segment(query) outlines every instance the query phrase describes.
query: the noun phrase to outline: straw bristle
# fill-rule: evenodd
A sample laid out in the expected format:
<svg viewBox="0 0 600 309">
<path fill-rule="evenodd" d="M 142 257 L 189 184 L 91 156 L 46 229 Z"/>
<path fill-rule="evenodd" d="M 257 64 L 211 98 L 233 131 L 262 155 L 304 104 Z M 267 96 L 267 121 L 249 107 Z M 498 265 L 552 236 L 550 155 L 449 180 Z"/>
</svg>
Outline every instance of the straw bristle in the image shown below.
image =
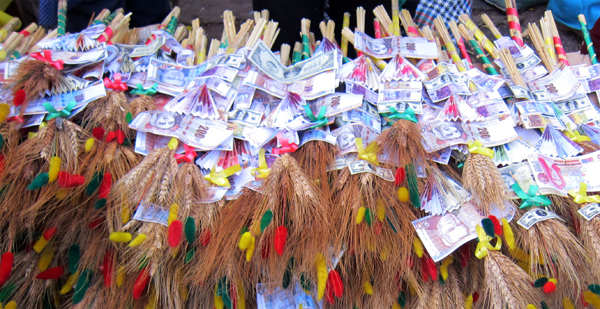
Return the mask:
<svg viewBox="0 0 600 309">
<path fill-rule="evenodd" d="M 478 199 L 482 202 L 483 209 L 486 214 L 490 214 L 491 208 L 491 204 L 495 204 L 498 208 L 503 209 L 504 207 L 505 195 L 502 178 L 496 166 L 490 158 L 480 154 L 473 153 L 465 160 L 463 175 L 463 182 L 465 189 L 469 190 Z"/>
</svg>

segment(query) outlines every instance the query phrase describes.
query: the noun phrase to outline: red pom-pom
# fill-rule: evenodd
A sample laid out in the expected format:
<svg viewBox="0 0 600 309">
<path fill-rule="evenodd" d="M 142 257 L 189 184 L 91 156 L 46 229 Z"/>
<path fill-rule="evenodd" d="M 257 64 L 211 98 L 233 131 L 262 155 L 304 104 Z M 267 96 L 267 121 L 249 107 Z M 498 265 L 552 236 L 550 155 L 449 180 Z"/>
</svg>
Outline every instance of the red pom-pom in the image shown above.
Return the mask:
<svg viewBox="0 0 600 309">
<path fill-rule="evenodd" d="M 262 247 L 261 250 L 261 257 L 263 260 L 267 259 L 270 253 L 270 246 L 269 242 L 264 242 Z"/>
<path fill-rule="evenodd" d="M 116 138 L 116 132 L 112 131 L 108 132 L 108 133 L 106 137 L 106 142 L 110 142 Z"/>
<path fill-rule="evenodd" d="M 335 296 L 339 298 L 342 296 L 343 292 L 343 284 L 338 272 L 334 270 L 333 270 L 331 271 L 330 271 L 328 276 L 328 280 Z"/>
<path fill-rule="evenodd" d="M 14 95 L 13 100 L 13 104 L 16 108 L 17 107 L 23 104 L 26 98 L 26 94 L 24 90 L 22 89 L 18 89 Z"/>
<path fill-rule="evenodd" d="M 100 185 L 99 192 L 99 197 L 100 199 L 105 198 L 107 197 L 109 193 L 111 188 L 112 178 L 111 174 L 107 172 L 108 173 L 104 173 L 103 179 Z"/>
<path fill-rule="evenodd" d="M 476 303 L 478 301 L 479 297 L 479 296 L 478 292 L 474 292 L 473 295 L 473 303 Z"/>
<path fill-rule="evenodd" d="M 134 284 L 133 291 L 133 296 L 134 300 L 136 300 L 140 298 L 145 290 L 148 283 L 150 279 L 150 275 L 148 270 L 145 267 L 140 273 L 137 278 Z"/>
<path fill-rule="evenodd" d="M 211 239 L 211 233 L 209 228 L 203 230 L 200 236 L 200 241 L 202 245 L 203 246 L 207 246 L 209 243 Z"/>
<path fill-rule="evenodd" d="M 71 175 L 71 180 L 70 187 L 75 187 L 83 185 L 85 182 L 85 177 L 81 175 Z"/>
<path fill-rule="evenodd" d="M 83 185 L 85 182 L 85 177 L 80 175 L 74 175 L 63 171 L 59 171 L 58 178 L 58 183 L 60 187 L 65 188 L 71 188 Z"/>
<path fill-rule="evenodd" d="M 125 139 L 125 135 L 123 131 L 119 129 L 116 132 L 116 137 L 119 144 L 123 144 L 123 143 Z"/>
<path fill-rule="evenodd" d="M 334 304 L 334 302 L 335 302 L 333 289 L 331 285 L 331 281 L 328 280 L 326 284 L 326 290 L 325 295 L 326 293 L 326 302 L 330 304 Z"/>
<path fill-rule="evenodd" d="M 43 235 L 44 239 L 48 241 L 52 238 L 55 233 L 56 233 L 57 229 L 56 227 L 52 227 L 48 229 L 43 233 Z"/>
<path fill-rule="evenodd" d="M 97 140 L 102 140 L 104 138 L 105 130 L 101 127 L 94 127 L 92 131 L 94 138 L 99 139 Z"/>
<path fill-rule="evenodd" d="M 182 225 L 181 221 L 177 220 L 173 220 L 169 226 L 168 231 L 168 240 L 170 247 L 177 247 L 180 242 L 182 231 Z"/>
<path fill-rule="evenodd" d="M 470 247 L 468 243 L 467 243 L 463 245 L 462 245 L 459 250 L 459 254 L 461 263 L 461 265 L 463 268 L 467 266 L 470 255 L 471 249 L 470 251 Z"/>
<path fill-rule="evenodd" d="M 500 222 L 496 216 L 492 215 L 490 215 L 489 218 L 493 223 L 494 227 L 494 231 L 496 235 L 502 235 L 503 229 L 502 231 L 502 227 L 500 223 Z"/>
<path fill-rule="evenodd" d="M 427 268 L 426 269 L 432 280 L 436 280 L 437 278 L 437 269 L 434 261 L 430 257 L 425 259 L 426 261 Z"/>
<path fill-rule="evenodd" d="M 377 236 L 381 234 L 383 226 L 383 225 L 380 221 L 376 222 L 374 228 L 374 232 Z"/>
<path fill-rule="evenodd" d="M 93 219 L 89 224 L 88 227 L 91 229 L 93 229 L 98 226 L 105 221 L 105 217 L 104 216 Z"/>
<path fill-rule="evenodd" d="M 64 271 L 63 267 L 58 266 L 60 267 L 57 267 L 51 268 L 43 272 L 39 273 L 36 277 L 36 279 L 48 280 L 53 279 L 57 279 L 61 277 L 63 275 Z"/>
<path fill-rule="evenodd" d="M 288 230 L 283 226 L 278 226 L 275 232 L 274 242 L 274 246 L 277 253 L 281 256 L 283 253 L 286 242 Z"/>
<path fill-rule="evenodd" d="M 103 263 L 103 271 L 104 283 L 105 287 L 110 287 L 111 283 L 112 283 L 113 273 L 113 253 L 111 250 L 107 250 L 104 256 Z"/>
<path fill-rule="evenodd" d="M 10 277 L 13 264 L 14 256 L 12 252 L 7 252 L 2 255 L 2 257 L 0 263 L 0 287 L 4 285 L 8 280 Z"/>
<path fill-rule="evenodd" d="M 556 290 L 556 285 L 552 282 L 548 281 L 543 287 L 543 291 L 546 293 L 550 293 Z"/>
<path fill-rule="evenodd" d="M 399 167 L 396 172 L 395 175 L 395 185 L 398 186 L 403 182 L 406 176 L 404 167 Z"/>
<path fill-rule="evenodd" d="M 421 274 L 423 282 L 428 282 L 429 280 L 427 265 L 427 259 L 425 258 L 420 258 L 422 266 L 421 264 L 422 269 L 421 270 Z"/>
</svg>

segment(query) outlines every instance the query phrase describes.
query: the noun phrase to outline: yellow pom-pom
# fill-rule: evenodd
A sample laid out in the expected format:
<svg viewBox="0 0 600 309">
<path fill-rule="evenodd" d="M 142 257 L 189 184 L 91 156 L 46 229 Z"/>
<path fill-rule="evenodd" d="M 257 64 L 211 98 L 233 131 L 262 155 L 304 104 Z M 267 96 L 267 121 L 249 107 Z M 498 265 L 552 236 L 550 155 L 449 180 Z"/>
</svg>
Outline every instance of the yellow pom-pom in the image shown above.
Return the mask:
<svg viewBox="0 0 600 309">
<path fill-rule="evenodd" d="M 448 265 L 452 264 L 452 263 L 454 259 L 452 255 L 449 256 L 443 259 L 442 264 L 447 266 Z"/>
<path fill-rule="evenodd" d="M 575 307 L 573 303 L 570 298 L 566 297 L 564 297 L 563 300 L 563 308 L 566 309 L 575 309 Z"/>
<path fill-rule="evenodd" d="M 116 273 L 116 279 L 117 287 L 121 287 L 123 285 L 125 278 L 125 267 L 123 266 L 119 266 Z"/>
<path fill-rule="evenodd" d="M 126 224 L 130 219 L 130 211 L 128 207 L 122 207 L 121 214 L 121 216 L 122 224 Z"/>
<path fill-rule="evenodd" d="M 420 239 L 421 238 L 415 237 L 413 240 L 413 247 L 418 257 L 420 258 L 423 256 L 424 250 L 423 245 Z"/>
<path fill-rule="evenodd" d="M 247 247 L 246 254 L 246 261 L 249 263 L 253 255 L 255 248 L 255 239 L 252 235 L 249 242 L 249 243 Z"/>
<path fill-rule="evenodd" d="M 86 140 L 84 150 L 85 148 L 85 152 L 89 152 L 94 147 L 95 143 L 95 142 L 94 138 L 90 138 Z"/>
<path fill-rule="evenodd" d="M 528 304 L 526 308 L 529 309 L 537 309 L 537 307 L 536 306 L 532 304 Z"/>
<path fill-rule="evenodd" d="M 60 158 L 55 156 L 51 158 L 50 163 L 49 170 L 48 174 L 49 178 L 48 182 L 51 183 L 57 180 L 61 165 L 61 160 Z"/>
<path fill-rule="evenodd" d="M 224 303 L 221 297 L 216 294 L 214 294 L 214 304 L 216 309 L 223 309 L 224 307 Z"/>
<path fill-rule="evenodd" d="M 241 250 L 245 250 L 249 247 L 251 240 L 253 237 L 250 232 L 245 232 L 240 238 L 238 245 L 238 248 Z"/>
<path fill-rule="evenodd" d="M 402 309 L 402 308 L 398 303 L 394 303 L 392 307 L 392 309 Z"/>
<path fill-rule="evenodd" d="M 465 304 L 465 309 L 472 309 L 473 305 L 473 295 L 468 295 L 470 296 L 466 297 Z"/>
<path fill-rule="evenodd" d="M 358 210 L 356 217 L 356 224 L 358 224 L 362 223 L 363 220 L 365 215 L 366 208 L 364 207 L 360 207 Z"/>
<path fill-rule="evenodd" d="M 188 288 L 186 284 L 181 283 L 179 286 L 179 291 L 181 296 L 184 301 L 187 301 L 189 297 L 189 293 Z"/>
<path fill-rule="evenodd" d="M 133 236 L 129 233 L 123 232 L 114 232 L 110 234 L 109 239 L 114 242 L 127 242 L 131 241 L 132 237 Z"/>
<path fill-rule="evenodd" d="M 54 251 L 52 246 L 51 246 L 47 248 L 43 252 L 38 263 L 38 266 L 39 270 L 43 272 L 43 271 L 47 270 L 54 256 Z"/>
<path fill-rule="evenodd" d="M 74 273 L 75 274 L 70 275 L 68 279 L 61 289 L 60 292 L 61 295 L 63 295 L 71 291 L 73 288 L 78 278 L 78 272 Z"/>
<path fill-rule="evenodd" d="M 4 307 L 4 309 L 16 309 L 17 307 L 17 303 L 15 301 L 11 301 L 7 303 Z"/>
<path fill-rule="evenodd" d="M 585 291 L 583 295 L 586 302 L 593 306 L 597 309 L 600 309 L 600 297 L 594 293 L 588 290 L 586 291 Z"/>
<path fill-rule="evenodd" d="M 9 114 L 10 114 L 10 109 L 9 105 L 5 103 L 1 103 L 0 106 L 0 122 L 4 122 Z"/>
<path fill-rule="evenodd" d="M 168 217 L 168 224 L 170 225 L 172 221 L 176 220 L 178 215 L 179 209 L 179 208 L 178 204 L 172 204 L 170 208 L 169 214 Z"/>
<path fill-rule="evenodd" d="M 68 190 L 61 188 L 56 192 L 55 197 L 56 199 L 61 200 L 62 200 L 67 197 L 68 193 Z"/>
<path fill-rule="evenodd" d="M 37 132 L 28 132 L 28 139 L 32 139 L 36 137 L 38 134 Z"/>
<path fill-rule="evenodd" d="M 41 253 L 43 249 L 44 249 L 47 244 L 47 241 L 42 235 L 36 242 L 33 247 L 34 251 L 38 252 L 36 253 Z"/>
<path fill-rule="evenodd" d="M 447 270 L 448 265 L 441 265 L 440 268 L 440 272 L 443 280 L 446 281 L 448 278 L 448 268 Z"/>
<path fill-rule="evenodd" d="M 514 236 L 512 229 L 509 224 L 509 223 L 506 218 L 502 218 L 501 222 L 502 222 L 503 235 L 504 235 L 505 242 L 509 249 L 513 249 L 515 247 L 515 243 Z"/>
<path fill-rule="evenodd" d="M 145 234 L 141 233 L 128 244 L 129 247 L 135 247 L 141 244 L 145 241 L 147 237 Z"/>
<path fill-rule="evenodd" d="M 245 309 L 245 303 L 246 299 L 245 298 L 245 294 L 242 281 L 238 278 L 239 279 L 236 279 L 237 302 L 237 308 L 240 309 Z"/>
<path fill-rule="evenodd" d="M 548 281 L 554 283 L 556 286 L 557 284 L 557 279 L 555 278 L 549 278 Z"/>
<path fill-rule="evenodd" d="M 385 218 L 385 208 L 382 203 L 383 202 L 379 202 L 377 206 L 377 210 L 376 211 L 377 215 L 377 219 L 381 222 L 383 222 Z"/>
<path fill-rule="evenodd" d="M 315 264 L 317 269 L 317 281 L 318 301 L 319 301 L 323 298 L 325 291 L 327 280 L 328 274 L 325 257 L 320 253 L 318 253 L 315 260 Z"/>
<path fill-rule="evenodd" d="M 380 252 L 380 256 L 379 257 L 381 261 L 383 261 L 387 260 L 388 256 L 388 252 L 387 248 L 385 248 Z"/>
<path fill-rule="evenodd" d="M 174 150 L 176 150 L 178 146 L 178 141 L 175 137 L 171 138 L 167 145 L 169 149 Z"/>
<path fill-rule="evenodd" d="M 369 295 L 373 295 L 373 288 L 370 282 L 369 281 L 365 281 L 363 284 L 363 290 L 365 294 Z"/>
<path fill-rule="evenodd" d="M 409 193 L 408 189 L 404 187 L 400 187 L 397 192 L 398 198 L 401 202 L 408 202 L 409 198 Z"/>
</svg>

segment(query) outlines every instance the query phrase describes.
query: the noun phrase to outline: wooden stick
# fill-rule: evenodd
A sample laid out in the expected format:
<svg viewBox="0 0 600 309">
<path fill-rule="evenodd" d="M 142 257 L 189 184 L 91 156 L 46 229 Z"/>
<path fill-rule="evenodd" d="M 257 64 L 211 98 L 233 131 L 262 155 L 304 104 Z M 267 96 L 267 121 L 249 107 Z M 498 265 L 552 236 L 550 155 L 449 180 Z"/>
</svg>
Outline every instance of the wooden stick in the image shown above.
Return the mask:
<svg viewBox="0 0 600 309">
<path fill-rule="evenodd" d="M 519 46 L 523 47 L 524 45 L 522 38 L 521 28 L 517 9 L 516 0 L 505 0 L 505 4 L 508 22 L 510 34 L 513 39 Z"/>
<path fill-rule="evenodd" d="M 341 47 L 342 53 L 344 57 L 347 57 L 348 44 L 348 40 L 344 37 L 342 35 Z M 350 13 L 346 12 L 344 15 L 342 27 L 342 29 L 347 28 L 349 28 L 350 18 Z"/>
<path fill-rule="evenodd" d="M 309 34 L 310 30 L 310 20 L 305 18 L 304 17 L 301 21 L 301 28 L 302 50 L 302 59 L 306 59 L 310 58 L 311 55 L 310 42 Z"/>
<path fill-rule="evenodd" d="M 552 31 L 554 44 L 559 61 L 563 63 L 568 66 L 569 64 L 568 60 L 566 56 L 566 53 L 563 47 L 562 43 L 552 12 L 548 10 L 549 11 L 546 11 L 545 15 L 550 25 Z"/>
<path fill-rule="evenodd" d="M 538 53 L 544 65 L 550 73 L 554 70 L 554 66 L 551 64 L 547 54 L 545 48 L 542 35 L 539 29 L 536 24 L 529 23 L 528 28 L 529 32 L 529 36 L 533 42 L 534 46 Z"/>
<path fill-rule="evenodd" d="M 289 65 L 289 56 L 291 48 L 290 45 L 286 44 L 282 44 L 280 50 L 280 61 L 282 65 L 287 66 Z"/>
<path fill-rule="evenodd" d="M 399 12 L 399 1 L 397 0 L 392 0 L 392 15 L 393 31 L 393 35 L 396 36 L 400 36 L 400 31 Z"/>
<path fill-rule="evenodd" d="M 481 16 L 482 19 L 486 26 L 489 28 L 493 35 L 496 39 L 500 39 L 502 36 L 502 35 L 497 28 L 490 18 L 486 13 L 482 13 Z"/>
<path fill-rule="evenodd" d="M 498 59 L 498 52 L 495 46 L 485 35 L 476 25 L 467 14 L 464 14 L 459 17 L 459 19 L 466 27 L 468 29 L 472 32 L 474 36 L 477 40 L 489 54 L 493 59 Z"/>
<path fill-rule="evenodd" d="M 504 48 L 504 49 L 500 51 L 500 58 L 503 63 L 504 63 L 505 67 L 509 73 L 513 82 L 517 85 L 526 88 L 526 85 L 521 75 L 516 66 L 516 64 L 510 52 L 507 48 Z"/>
<path fill-rule="evenodd" d="M 434 24 L 442 40 L 445 44 L 446 49 L 450 55 L 458 70 L 462 72 L 466 70 L 462 62 L 460 57 L 457 52 L 456 48 L 453 43 L 444 23 L 444 21 L 440 15 L 434 20 Z"/>
<path fill-rule="evenodd" d="M 499 74 L 494 67 L 481 48 L 469 30 L 462 24 L 458 25 L 459 31 L 464 38 L 470 46 L 475 52 L 477 58 L 484 68 L 488 74 L 493 75 L 499 75 Z"/>
<path fill-rule="evenodd" d="M 422 36 L 419 32 L 415 23 L 409 11 L 405 9 L 402 9 L 400 17 L 405 31 L 409 37 L 418 37 Z"/>
<path fill-rule="evenodd" d="M 58 32 L 58 36 L 64 36 L 65 32 L 66 24 L 66 22 L 67 0 L 59 0 L 58 5 L 58 15 L 57 20 L 58 18 L 57 26 Z"/>
<path fill-rule="evenodd" d="M 384 6 L 382 5 L 378 5 L 373 11 L 374 14 L 381 24 L 382 25 L 385 36 L 389 36 L 393 35 L 393 23 L 386 10 Z"/>
<path fill-rule="evenodd" d="M 292 64 L 294 64 L 302 60 L 302 43 L 298 42 L 295 42 L 294 49 L 292 55 Z"/>
<path fill-rule="evenodd" d="M 221 43 L 220 41 L 216 39 L 212 39 L 211 42 L 209 49 L 208 56 L 207 54 L 207 59 L 209 59 L 213 57 L 217 54 L 220 47 Z"/>
<path fill-rule="evenodd" d="M 20 18 L 13 17 L 11 20 L 0 29 L 0 42 L 4 42 L 7 38 L 17 27 L 22 22 L 18 19 Z"/>
<path fill-rule="evenodd" d="M 588 52 L 590 56 L 592 64 L 597 64 L 598 62 L 596 58 L 596 54 L 593 45 L 587 24 L 586 20 L 585 15 L 579 13 L 578 17 L 581 27 L 582 32 L 587 46 Z"/>
</svg>

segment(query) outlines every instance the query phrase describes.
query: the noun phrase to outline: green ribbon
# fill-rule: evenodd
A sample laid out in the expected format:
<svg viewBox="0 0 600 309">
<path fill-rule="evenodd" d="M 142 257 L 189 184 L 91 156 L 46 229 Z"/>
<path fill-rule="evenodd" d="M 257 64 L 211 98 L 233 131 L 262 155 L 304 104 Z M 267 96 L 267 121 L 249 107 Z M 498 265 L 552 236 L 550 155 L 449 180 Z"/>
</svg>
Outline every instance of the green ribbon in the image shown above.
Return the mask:
<svg viewBox="0 0 600 309">
<path fill-rule="evenodd" d="M 146 95 L 150 96 L 154 95 L 157 91 L 158 83 L 154 83 L 151 88 L 150 88 L 146 90 L 144 89 L 142 84 L 141 83 L 137 83 L 139 84 L 136 84 L 137 89 L 135 89 L 131 90 L 130 94 L 135 95 Z"/>
<path fill-rule="evenodd" d="M 63 110 L 59 111 L 56 110 L 49 102 L 45 102 L 44 101 L 43 106 L 49 114 L 46 116 L 46 120 L 48 120 L 59 117 L 66 118 L 70 116 L 72 109 L 76 106 L 76 102 L 72 100 L 68 104 Z"/>
<path fill-rule="evenodd" d="M 408 106 L 405 111 L 401 113 L 393 107 L 389 107 L 391 114 L 391 115 L 387 117 L 390 119 L 402 119 L 410 121 L 414 123 L 418 123 L 418 121 L 416 117 L 415 112 L 410 106 Z"/>
<path fill-rule="evenodd" d="M 312 111 L 309 105 L 307 104 L 303 106 L 306 114 L 311 122 L 315 124 L 312 128 L 315 129 L 313 128 L 321 127 L 327 125 L 328 121 L 327 117 L 325 117 L 326 109 L 325 105 L 321 107 L 318 116 L 315 116 Z"/>
<path fill-rule="evenodd" d="M 551 205 L 551 200 L 547 196 L 543 195 L 536 195 L 538 190 L 538 185 L 531 185 L 527 193 L 523 191 L 519 184 L 515 182 L 511 187 L 522 201 L 520 208 L 522 209 L 527 208 L 533 206 L 541 207 L 542 206 L 547 206 Z"/>
</svg>

